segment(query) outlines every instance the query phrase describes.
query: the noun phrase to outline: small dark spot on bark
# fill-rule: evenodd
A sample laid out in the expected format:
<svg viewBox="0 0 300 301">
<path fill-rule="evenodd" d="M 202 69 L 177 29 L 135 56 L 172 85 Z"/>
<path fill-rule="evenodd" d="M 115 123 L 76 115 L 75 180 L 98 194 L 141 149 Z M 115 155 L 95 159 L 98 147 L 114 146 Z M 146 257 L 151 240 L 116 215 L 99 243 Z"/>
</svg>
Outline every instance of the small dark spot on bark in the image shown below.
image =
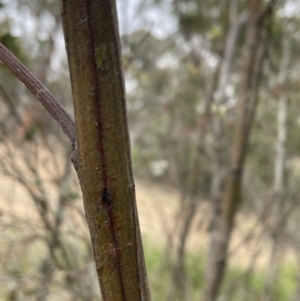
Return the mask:
<svg viewBox="0 0 300 301">
<path fill-rule="evenodd" d="M 135 186 L 133 183 L 129 188 L 129 193 L 133 195 L 135 194 Z"/>
<path fill-rule="evenodd" d="M 76 171 L 78 172 L 78 155 L 77 146 L 77 142 L 76 142 L 72 144 L 71 162 L 72 162 Z"/>
<path fill-rule="evenodd" d="M 239 178 L 240 177 L 242 172 L 241 168 L 233 168 L 231 172 L 234 178 Z"/>
<path fill-rule="evenodd" d="M 102 192 L 102 200 L 103 204 L 107 205 L 108 207 L 111 203 L 111 200 L 112 198 L 110 193 L 108 189 L 106 188 L 104 188 Z"/>
</svg>

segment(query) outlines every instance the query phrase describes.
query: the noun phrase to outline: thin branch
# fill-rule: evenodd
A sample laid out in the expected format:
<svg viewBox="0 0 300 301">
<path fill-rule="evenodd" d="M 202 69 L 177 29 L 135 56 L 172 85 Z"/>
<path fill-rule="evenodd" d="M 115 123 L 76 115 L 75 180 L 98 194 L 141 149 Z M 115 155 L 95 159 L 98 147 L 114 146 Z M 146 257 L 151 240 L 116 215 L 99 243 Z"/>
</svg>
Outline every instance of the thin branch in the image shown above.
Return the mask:
<svg viewBox="0 0 300 301">
<path fill-rule="evenodd" d="M 70 115 L 51 92 L 16 58 L 1 42 L 0 45 L 0 61 L 16 75 L 26 86 L 30 91 L 41 103 L 58 123 L 61 128 L 68 137 L 73 145 L 76 141 L 76 128 L 75 123 Z"/>
</svg>

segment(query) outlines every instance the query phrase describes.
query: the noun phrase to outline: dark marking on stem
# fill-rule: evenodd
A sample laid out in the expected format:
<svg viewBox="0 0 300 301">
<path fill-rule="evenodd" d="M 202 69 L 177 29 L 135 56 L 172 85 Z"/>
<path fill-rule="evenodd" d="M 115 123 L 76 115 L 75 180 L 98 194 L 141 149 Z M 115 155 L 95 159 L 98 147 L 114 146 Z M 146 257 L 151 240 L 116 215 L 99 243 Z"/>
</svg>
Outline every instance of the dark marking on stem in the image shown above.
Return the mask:
<svg viewBox="0 0 300 301">
<path fill-rule="evenodd" d="M 105 187 L 102 191 L 102 203 L 107 206 L 110 206 L 111 204 L 112 197 L 110 191 Z"/>
<path fill-rule="evenodd" d="M 236 167 L 231 170 L 231 174 L 232 176 L 235 180 L 240 178 L 242 173 L 242 168 Z"/>
<path fill-rule="evenodd" d="M 129 193 L 133 196 L 135 196 L 135 185 L 133 184 L 131 185 L 130 185 L 129 189 Z"/>
<path fill-rule="evenodd" d="M 72 149 L 71 158 L 71 162 L 72 162 L 74 167 L 77 173 L 78 171 L 78 157 L 77 142 L 73 143 L 72 144 Z"/>
</svg>

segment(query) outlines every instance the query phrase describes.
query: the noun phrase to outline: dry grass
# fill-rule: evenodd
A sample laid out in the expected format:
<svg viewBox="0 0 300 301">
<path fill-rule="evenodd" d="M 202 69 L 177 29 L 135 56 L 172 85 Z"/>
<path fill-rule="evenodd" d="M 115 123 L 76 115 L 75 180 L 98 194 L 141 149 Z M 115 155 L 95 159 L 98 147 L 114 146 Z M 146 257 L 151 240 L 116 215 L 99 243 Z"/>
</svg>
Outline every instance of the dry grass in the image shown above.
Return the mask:
<svg viewBox="0 0 300 301">
<path fill-rule="evenodd" d="M 5 274 L 8 267 L 7 263 L 14 264 L 13 257 L 17 257 L 16 263 L 24 265 L 16 268 L 26 271 L 27 279 L 36 279 L 36 268 L 46 251 L 45 247 L 38 239 L 37 235 L 43 235 L 45 231 L 30 195 L 20 184 L 6 176 L 0 176 L 0 252 L 1 256 L 0 267 L 0 286 L 8 282 L 15 283 L 10 279 L 1 279 L 1 275 Z M 147 245 L 152 244 L 157 248 L 165 249 L 168 234 L 173 234 L 174 244 L 178 243 L 178 238 L 173 231 L 177 222 L 176 216 L 179 207 L 180 193 L 173 187 L 168 187 L 148 181 L 136 180 L 136 189 L 138 209 L 142 234 L 147 241 Z M 271 241 L 262 233 L 262 225 L 256 222 L 256 217 L 251 215 L 239 214 L 237 218 L 236 226 L 230 248 L 230 265 L 248 268 L 255 260 L 255 266 L 260 268 L 269 263 Z M 199 207 L 192 226 L 187 245 L 188 252 L 198 254 L 205 252 L 209 243 L 210 234 L 208 230 L 209 220 L 209 204 L 204 202 Z M 89 237 L 87 226 L 83 218 L 83 208 L 81 200 L 78 199 L 66 208 L 65 229 L 76 229 L 76 235 L 83 237 Z M 50 179 L 48 171 L 42 169 L 41 174 L 45 181 L 50 200 L 56 203 L 58 194 L 57 187 Z M 56 287 L 54 297 L 63 296 L 66 292 Z M 57 272 L 57 283 L 65 276 L 64 272 Z M 290 251 L 289 261 L 294 261 L 294 253 Z M 248 240 L 245 239 L 250 230 L 254 233 Z M 0 288 L 0 300 L 5 300 L 3 296 L 8 296 L 6 291 L 2 297 Z M 26 258 L 27 262 L 21 261 L 22 257 Z M 74 180 L 74 186 L 78 186 Z M 26 285 L 31 286 L 27 281 Z"/>
<path fill-rule="evenodd" d="M 174 218 L 177 212 L 180 195 L 176 189 L 144 181 L 136 180 L 136 190 L 138 209 L 142 234 L 147 240 L 159 246 L 164 247 L 166 242 L 167 235 L 172 232 L 177 221 Z M 261 236 L 262 226 L 257 225 L 255 217 L 251 216 L 246 216 L 239 214 L 236 222 L 237 226 L 234 232 L 231 246 L 233 262 L 246 263 L 250 258 L 251 254 L 258 252 L 258 259 L 262 264 L 266 263 L 270 247 L 270 242 L 263 233 Z M 16 182 L 4 176 L 0 176 L 0 206 L 1 222 L 7 224 L 12 223 L 17 218 L 26 221 L 26 220 L 38 227 L 39 223 L 39 217 L 32 201 L 30 197 L 24 188 Z M 209 218 L 209 213 L 207 204 L 203 204 L 199 209 L 193 224 L 187 247 L 190 252 L 196 253 L 206 248 L 209 242 L 209 234 L 208 230 Z M 73 226 L 79 227 L 79 223 L 83 235 L 88 233 L 85 225 L 80 218 L 78 224 Z M 79 199 L 76 203 L 76 208 L 83 213 L 83 206 Z M 253 229 L 253 234 L 248 240 L 246 236 Z M 55 187 L 53 187 L 53 198 L 55 198 Z M 0 236 L 0 240 L 3 240 L 4 232 Z"/>
</svg>

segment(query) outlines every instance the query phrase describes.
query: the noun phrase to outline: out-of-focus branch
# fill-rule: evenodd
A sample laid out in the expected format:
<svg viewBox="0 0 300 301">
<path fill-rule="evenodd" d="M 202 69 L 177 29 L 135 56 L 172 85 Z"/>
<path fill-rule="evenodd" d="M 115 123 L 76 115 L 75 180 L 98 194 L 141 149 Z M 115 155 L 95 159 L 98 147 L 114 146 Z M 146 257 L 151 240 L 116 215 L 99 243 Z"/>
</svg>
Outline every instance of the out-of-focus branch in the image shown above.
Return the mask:
<svg viewBox="0 0 300 301">
<path fill-rule="evenodd" d="M 0 61 L 16 75 L 26 86 L 30 91 L 42 104 L 52 116 L 58 123 L 73 145 L 76 141 L 76 128 L 75 123 L 70 115 L 51 92 L 26 68 L 4 45 L 0 43 Z"/>
</svg>

